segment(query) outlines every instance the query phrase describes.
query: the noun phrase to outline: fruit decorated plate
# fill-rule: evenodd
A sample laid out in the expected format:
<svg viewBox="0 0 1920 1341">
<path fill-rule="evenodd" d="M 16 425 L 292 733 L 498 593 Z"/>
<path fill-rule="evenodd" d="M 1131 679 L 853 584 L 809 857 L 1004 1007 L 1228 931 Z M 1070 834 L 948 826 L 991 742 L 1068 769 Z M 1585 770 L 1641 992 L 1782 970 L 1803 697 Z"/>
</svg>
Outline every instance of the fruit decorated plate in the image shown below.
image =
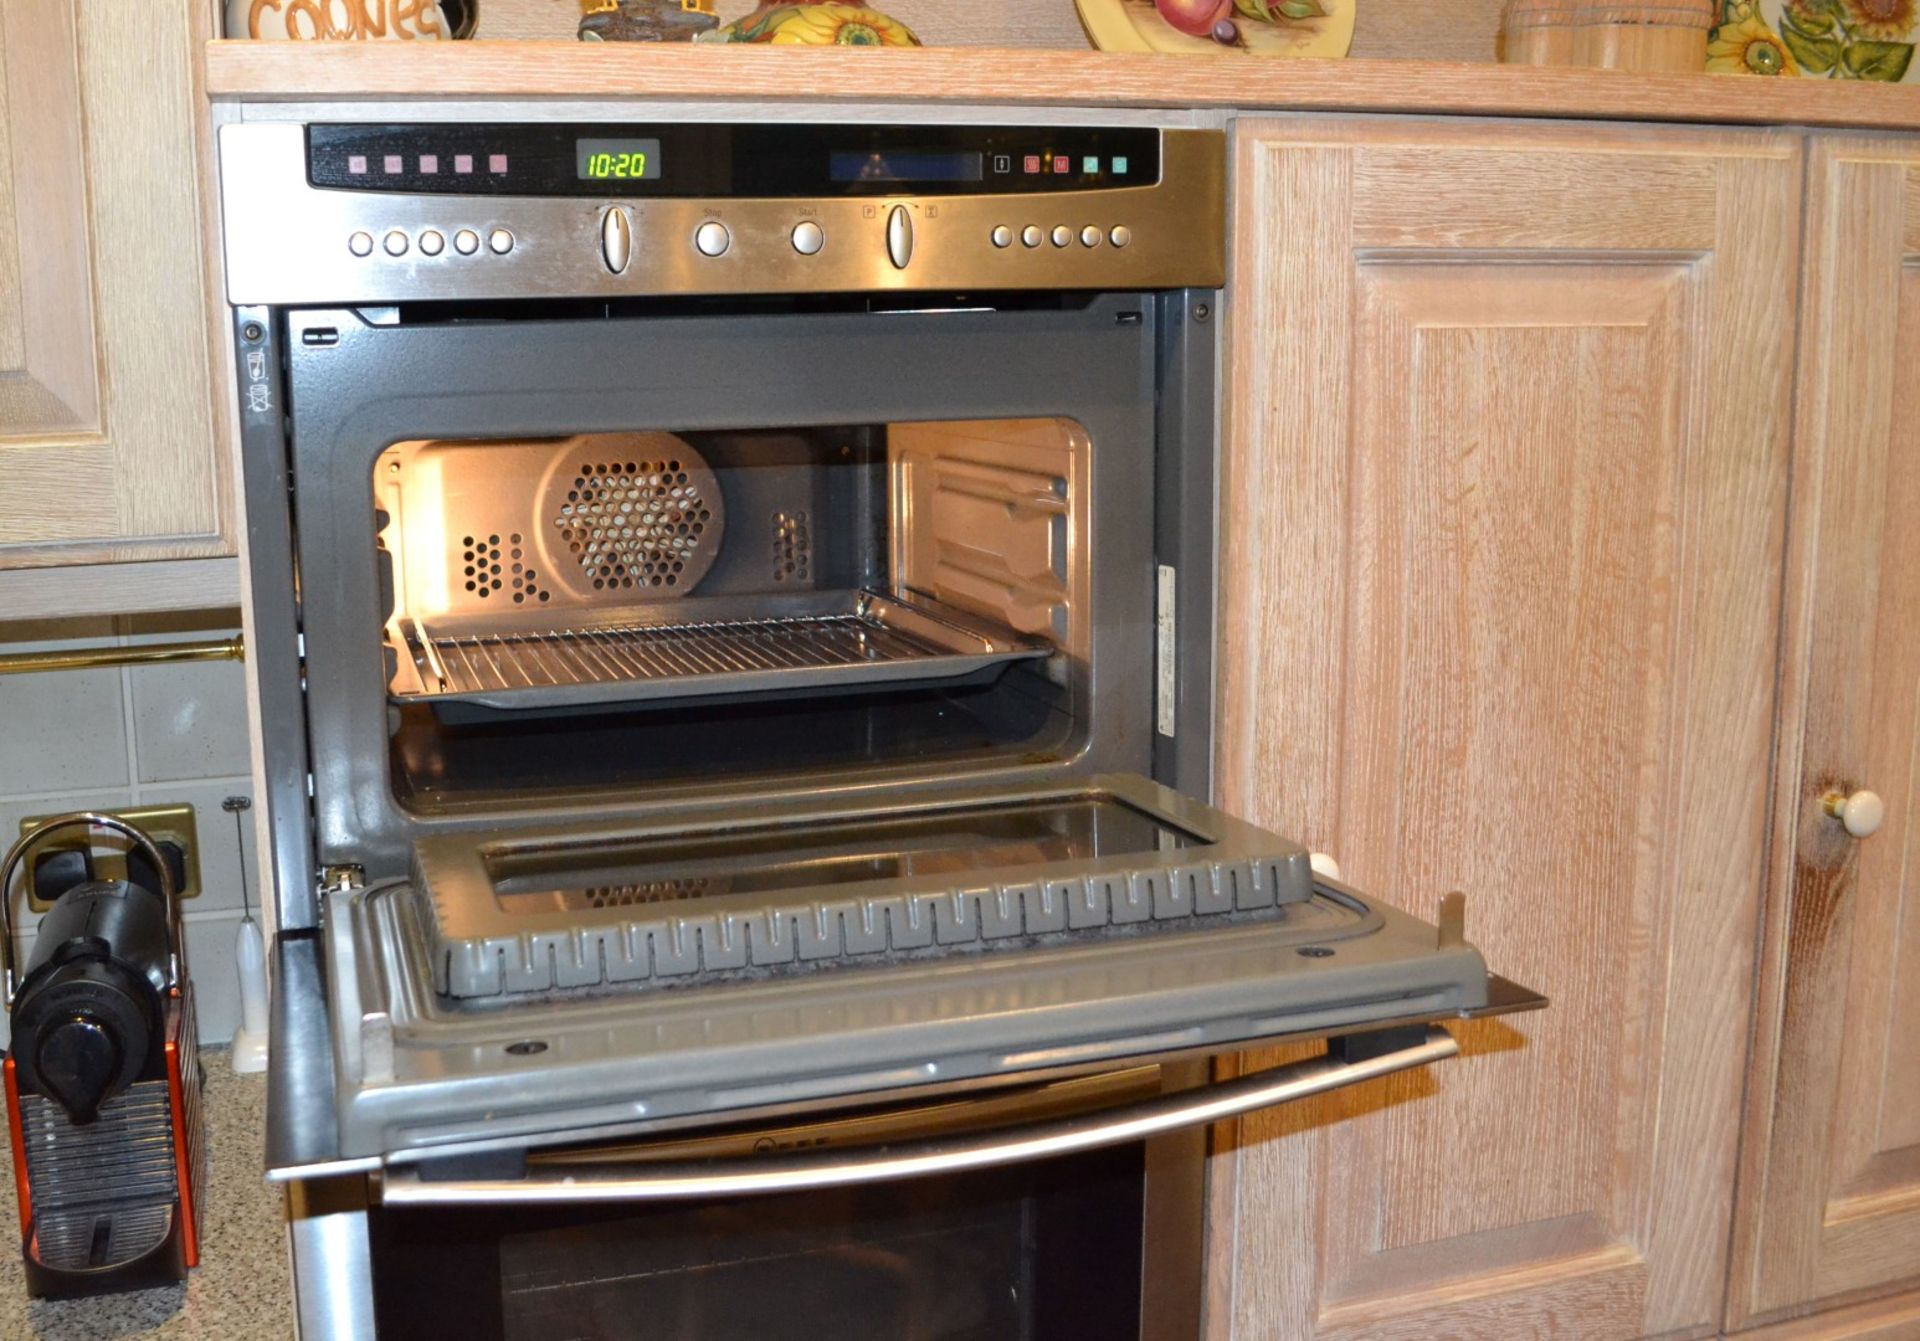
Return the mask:
<svg viewBox="0 0 1920 1341">
<path fill-rule="evenodd" d="M 1353 34 L 1356 0 L 1074 0 L 1081 19 L 1096 47 L 1105 51 L 1162 52 L 1206 55 L 1242 54 L 1303 57 L 1341 57 L 1347 53 Z"/>
<path fill-rule="evenodd" d="M 1920 62 L 1914 59 L 1916 41 L 1920 41 L 1920 23 L 1916 23 L 1916 0 L 1722 0 L 1719 26 L 1710 34 L 1707 67 L 1711 72 L 1790 75 L 1898 83 L 1920 83 Z"/>
</svg>

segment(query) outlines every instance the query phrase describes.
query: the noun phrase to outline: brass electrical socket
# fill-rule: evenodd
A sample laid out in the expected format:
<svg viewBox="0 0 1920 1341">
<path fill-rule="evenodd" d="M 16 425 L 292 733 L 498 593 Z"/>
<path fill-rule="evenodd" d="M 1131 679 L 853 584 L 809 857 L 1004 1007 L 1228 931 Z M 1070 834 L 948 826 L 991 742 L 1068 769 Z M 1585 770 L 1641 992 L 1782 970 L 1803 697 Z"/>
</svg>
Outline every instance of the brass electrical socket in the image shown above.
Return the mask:
<svg viewBox="0 0 1920 1341">
<path fill-rule="evenodd" d="M 195 810 L 189 804 L 163 804 L 102 811 L 143 831 L 157 844 L 169 840 L 181 848 L 185 873 L 184 887 L 179 891 L 181 899 L 190 899 L 201 894 L 199 848 Z M 95 874 L 104 879 L 125 879 L 126 872 L 125 855 L 113 849 L 125 845 L 125 838 L 102 831 L 95 835 Z M 52 906 L 50 901 L 41 899 L 32 884 L 33 856 L 43 844 L 36 844 L 23 855 L 23 883 L 27 889 L 31 910 L 42 914 Z M 77 847 L 85 837 L 85 831 L 77 827 L 50 835 L 42 843 L 52 848 Z M 60 812 L 22 818 L 18 831 L 22 836 Z M 114 846 L 102 849 L 100 839 L 105 838 Z"/>
</svg>

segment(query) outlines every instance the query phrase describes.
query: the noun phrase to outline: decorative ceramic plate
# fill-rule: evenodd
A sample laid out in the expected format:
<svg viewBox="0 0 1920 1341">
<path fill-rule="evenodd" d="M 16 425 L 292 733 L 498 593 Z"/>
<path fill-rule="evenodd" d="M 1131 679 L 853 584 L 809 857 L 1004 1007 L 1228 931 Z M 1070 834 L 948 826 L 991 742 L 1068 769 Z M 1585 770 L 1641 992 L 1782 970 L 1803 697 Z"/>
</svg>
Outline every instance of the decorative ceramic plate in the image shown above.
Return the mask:
<svg viewBox="0 0 1920 1341">
<path fill-rule="evenodd" d="M 1920 40 L 1920 24 L 1916 24 L 1916 0 L 1724 0 L 1719 27 L 1709 37 L 1707 69 L 1718 72 L 1796 75 L 1824 78 L 1920 83 L 1920 62 L 1914 59 L 1915 43 Z"/>
<path fill-rule="evenodd" d="M 1227 42 L 1180 32 L 1161 17 L 1152 0 L 1074 0 L 1081 19 L 1096 47 L 1105 51 L 1162 52 L 1202 55 L 1252 55 L 1306 57 L 1341 57 L 1347 54 L 1353 34 L 1356 0 L 1234 0 L 1226 12 L 1235 32 Z"/>
</svg>

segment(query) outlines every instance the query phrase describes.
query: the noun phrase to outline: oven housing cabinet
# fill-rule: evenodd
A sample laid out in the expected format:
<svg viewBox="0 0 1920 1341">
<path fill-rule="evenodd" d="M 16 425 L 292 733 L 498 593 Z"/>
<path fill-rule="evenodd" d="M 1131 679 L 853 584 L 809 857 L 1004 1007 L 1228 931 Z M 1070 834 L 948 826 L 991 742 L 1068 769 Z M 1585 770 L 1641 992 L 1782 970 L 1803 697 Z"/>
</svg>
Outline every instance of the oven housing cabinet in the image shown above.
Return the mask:
<svg viewBox="0 0 1920 1341">
<path fill-rule="evenodd" d="M 1223 252 L 1224 138 L 1178 131 L 1198 240 L 1191 258 L 1141 245 L 1139 283 L 973 292 L 903 290 L 898 274 L 851 291 L 609 297 L 599 261 L 568 271 L 609 205 L 532 198 L 518 247 L 542 278 L 523 292 L 496 266 L 484 294 L 458 295 L 426 260 L 352 270 L 337 256 L 282 292 L 239 226 L 304 191 L 296 230 L 433 215 L 462 202 L 322 190 L 287 165 L 304 139 L 270 125 L 228 127 L 222 138 L 250 575 L 250 658 L 259 700 L 277 930 L 268 1148 L 269 1175 L 287 1184 L 302 1335 L 352 1339 L 412 1326 L 395 1273 L 452 1274 L 486 1284 L 463 1327 L 475 1335 L 541 1334 L 512 1280 L 574 1262 L 598 1225 L 670 1275 L 677 1241 L 764 1206 L 800 1239 L 828 1203 L 941 1228 L 955 1251 L 1008 1265 L 993 1188 L 1010 1197 L 1028 1254 L 1071 1249 L 1077 1223 L 1107 1222 L 1095 1253 L 1130 1275 L 1127 1306 L 1100 1326 L 1131 1341 L 1187 1341 L 1201 1332 L 1206 1123 L 1454 1054 L 1434 1020 L 1537 1007 L 1542 999 L 1492 975 L 1452 921 L 1436 929 L 1309 873 L 1305 850 L 1210 810 L 1215 635 L 1217 330 Z M 1034 691 L 1058 727 L 963 747 L 840 749 L 829 730 L 920 692 L 687 699 L 684 707 L 563 704 L 546 711 L 399 701 L 391 672 L 394 577 L 373 485 L 385 451 L 405 443 L 514 444 L 646 431 L 715 436 L 1002 420 L 1060 420 L 1086 445 L 1072 545 L 1091 573 L 1069 654 L 1001 669 L 973 689 Z M 707 841 L 763 823 L 841 833 L 966 807 L 1095 808 L 1123 804 L 1185 838 L 1229 901 L 1201 935 L 1163 921 L 1201 911 L 1174 886 L 1179 842 L 1119 863 L 1099 857 L 972 871 L 949 888 L 922 871 L 829 888 L 819 899 L 980 910 L 1021 882 L 1098 891 L 1112 922 L 991 943 L 976 925 L 966 946 L 683 980 L 487 996 L 432 951 L 433 885 L 465 882 L 464 912 L 490 907 L 489 854 Z M 1211 1085 L 1208 1059 L 1246 1041 L 1327 1037 L 1326 1056 Z M 1021 1280 L 1042 1341 L 1080 1317 L 1098 1279 Z M 704 769 L 695 722 L 772 722 L 762 742 L 736 731 L 731 765 Z M 814 1225 L 857 1292 L 874 1257 Z M 996 1336 L 1004 1302 L 933 1292 Z M 1071 259 L 1072 274 L 1124 275 L 1128 260 L 1113 249 Z M 695 902 L 766 914 L 749 892 Z M 943 242 L 940 274 L 965 270 L 961 253 Z M 1123 895 L 1143 925 L 1120 927 Z M 621 1305 L 654 1306 L 637 1285 Z"/>
</svg>

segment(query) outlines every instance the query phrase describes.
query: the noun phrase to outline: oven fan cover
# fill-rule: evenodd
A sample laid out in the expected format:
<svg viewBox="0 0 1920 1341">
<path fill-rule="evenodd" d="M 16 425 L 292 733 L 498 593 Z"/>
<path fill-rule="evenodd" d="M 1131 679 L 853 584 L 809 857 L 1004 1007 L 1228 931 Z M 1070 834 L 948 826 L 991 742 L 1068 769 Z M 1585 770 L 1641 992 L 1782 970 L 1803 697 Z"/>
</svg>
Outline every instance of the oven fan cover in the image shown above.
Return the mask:
<svg viewBox="0 0 1920 1341">
<path fill-rule="evenodd" d="M 382 504 L 395 520 L 387 541 L 395 549 L 408 612 L 415 618 L 499 613 L 506 609 L 593 607 L 672 601 L 693 591 L 713 567 L 726 530 L 723 491 L 709 463 L 692 444 L 672 433 L 646 431 L 533 442 L 479 443 L 419 442 L 391 449 Z"/>
<path fill-rule="evenodd" d="M 549 566 L 583 601 L 670 599 L 690 592 L 714 565 L 726 524 L 721 489 L 706 460 L 686 440 L 669 433 L 653 432 L 572 439 L 554 455 L 536 502 L 536 522 Z"/>
</svg>

